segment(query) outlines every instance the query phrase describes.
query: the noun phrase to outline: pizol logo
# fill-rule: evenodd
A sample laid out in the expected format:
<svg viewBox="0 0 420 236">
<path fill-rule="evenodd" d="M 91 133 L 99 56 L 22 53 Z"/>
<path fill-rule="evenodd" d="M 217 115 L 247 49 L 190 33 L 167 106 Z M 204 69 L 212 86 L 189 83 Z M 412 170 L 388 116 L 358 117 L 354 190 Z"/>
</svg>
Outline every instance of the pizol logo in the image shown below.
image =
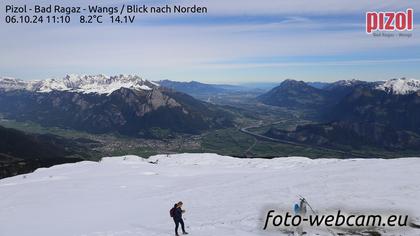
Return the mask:
<svg viewBox="0 0 420 236">
<path fill-rule="evenodd" d="M 370 34 L 374 31 L 413 31 L 413 9 L 409 8 L 404 12 L 366 12 L 366 33 Z"/>
</svg>

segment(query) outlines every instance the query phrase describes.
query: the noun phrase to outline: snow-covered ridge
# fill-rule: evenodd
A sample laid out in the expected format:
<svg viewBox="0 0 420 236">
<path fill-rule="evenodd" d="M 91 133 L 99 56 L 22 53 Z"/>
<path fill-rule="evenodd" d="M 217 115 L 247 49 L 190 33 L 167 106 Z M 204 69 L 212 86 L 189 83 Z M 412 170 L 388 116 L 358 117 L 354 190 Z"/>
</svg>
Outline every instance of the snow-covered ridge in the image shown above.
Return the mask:
<svg viewBox="0 0 420 236">
<path fill-rule="evenodd" d="M 151 81 L 145 80 L 138 76 L 134 75 L 120 75 L 116 76 L 96 75 L 68 75 L 61 79 L 51 79 L 41 80 L 27 81 L 6 77 L 0 77 L 0 89 L 3 89 L 7 91 L 18 90 L 26 90 L 36 92 L 45 93 L 53 91 L 64 91 L 82 93 L 110 94 L 116 90 L 123 88 L 128 88 L 138 90 L 150 90 L 159 85 Z"/>
<path fill-rule="evenodd" d="M 380 83 L 376 88 L 377 89 L 382 90 L 389 93 L 403 95 L 414 93 L 420 90 L 420 80 L 413 79 L 409 78 L 403 78 L 399 79 L 393 79 L 386 81 Z"/>
<path fill-rule="evenodd" d="M 361 82 L 360 80 L 352 79 L 350 80 L 340 80 L 334 83 L 333 84 L 341 86 L 351 86 L 353 85 Z"/>
<path fill-rule="evenodd" d="M 21 80 L 9 77 L 0 77 L 0 88 L 6 90 L 6 91 L 13 90 L 19 90 L 26 89 L 28 85 L 28 82 Z"/>
<path fill-rule="evenodd" d="M 92 236 L 107 235 L 130 236 L 159 236 L 174 235 L 173 223 L 169 215 L 169 210 L 175 202 L 182 200 L 184 204 L 187 230 L 194 236 L 226 235 L 233 236 L 289 235 L 289 232 L 278 231 L 268 232 L 261 230 L 263 224 L 262 213 L 266 212 L 268 206 L 291 211 L 301 195 L 306 197 L 314 209 L 321 212 L 328 209 L 353 210 L 366 209 L 361 213 L 375 213 L 370 210 L 383 210 L 399 212 L 407 210 L 415 222 L 420 222 L 420 189 L 418 184 L 420 163 L 420 158 L 386 159 L 351 159 L 347 160 L 327 159 L 312 160 L 307 158 L 296 157 L 269 159 L 241 159 L 211 154 L 197 154 L 160 155 L 145 159 L 134 156 L 104 158 L 101 162 L 82 162 L 39 169 L 33 173 L 0 180 L 0 235 L 29 236 L 37 235 L 48 236 Z M 410 228 L 403 232 L 384 231 L 378 230 L 381 235 L 419 235 L 419 230 Z M 332 235 L 320 229 L 305 228 L 306 235 Z M 363 235 L 358 233 L 350 234 L 346 231 L 336 231 L 342 235 Z M 26 223 L 23 228 L 21 222 Z"/>
</svg>

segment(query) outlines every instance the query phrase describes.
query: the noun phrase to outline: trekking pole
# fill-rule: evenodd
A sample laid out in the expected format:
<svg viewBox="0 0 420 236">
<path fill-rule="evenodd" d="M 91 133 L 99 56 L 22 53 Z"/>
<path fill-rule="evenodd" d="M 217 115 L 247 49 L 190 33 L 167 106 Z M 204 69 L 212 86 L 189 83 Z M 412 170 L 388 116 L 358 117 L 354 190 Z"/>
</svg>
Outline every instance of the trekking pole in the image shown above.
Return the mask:
<svg viewBox="0 0 420 236">
<path fill-rule="evenodd" d="M 302 197 L 304 196 L 298 195 L 300 198 L 302 200 L 308 205 L 313 214 L 316 214 L 314 215 L 318 214 L 312 207 L 306 199 L 307 198 Z M 328 228 L 326 228 L 332 235 L 336 236 L 337 234 L 335 232 Z"/>
<path fill-rule="evenodd" d="M 187 223 L 187 218 L 185 217 L 183 217 L 184 222 L 186 226 L 184 226 L 188 229 L 190 229 L 190 227 L 191 226 L 187 225 L 186 221 Z"/>
</svg>

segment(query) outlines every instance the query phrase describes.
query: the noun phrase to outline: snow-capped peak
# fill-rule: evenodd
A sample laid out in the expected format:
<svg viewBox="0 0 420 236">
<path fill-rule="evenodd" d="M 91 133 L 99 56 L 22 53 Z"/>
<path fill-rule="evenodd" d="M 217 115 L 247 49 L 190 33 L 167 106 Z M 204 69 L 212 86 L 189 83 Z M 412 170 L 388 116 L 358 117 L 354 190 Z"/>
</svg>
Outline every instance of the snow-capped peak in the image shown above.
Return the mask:
<svg viewBox="0 0 420 236">
<path fill-rule="evenodd" d="M 403 95 L 407 94 L 414 93 L 420 90 L 420 80 L 413 79 L 407 78 L 402 78 L 400 79 L 393 79 L 386 81 L 383 82 L 376 87 L 376 89 L 382 90 L 389 93 Z"/>
<path fill-rule="evenodd" d="M 18 90 L 25 89 L 27 85 L 27 82 L 15 78 L 9 77 L 0 77 L 0 89 L 3 89 L 7 91 L 14 90 Z"/>
<path fill-rule="evenodd" d="M 136 75 L 127 75 L 107 76 L 102 74 L 96 75 L 78 75 L 70 74 L 61 79 L 49 79 L 37 81 L 26 81 L 8 78 L 0 78 L 0 88 L 7 90 L 26 90 L 43 93 L 54 91 L 65 91 L 81 93 L 86 93 L 109 94 L 121 88 L 128 88 L 138 90 L 152 90 L 153 88 L 158 86 L 157 84 L 143 79 Z"/>
<path fill-rule="evenodd" d="M 361 81 L 354 79 L 350 79 L 352 80 L 340 80 L 334 83 L 334 84 L 342 86 L 351 86 L 355 84 L 360 83 Z"/>
</svg>

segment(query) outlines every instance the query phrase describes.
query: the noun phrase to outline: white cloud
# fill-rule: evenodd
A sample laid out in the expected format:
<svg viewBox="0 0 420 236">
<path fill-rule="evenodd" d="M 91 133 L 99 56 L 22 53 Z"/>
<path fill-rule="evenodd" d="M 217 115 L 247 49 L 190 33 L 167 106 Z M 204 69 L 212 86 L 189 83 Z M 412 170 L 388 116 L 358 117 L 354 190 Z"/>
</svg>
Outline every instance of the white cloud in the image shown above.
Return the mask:
<svg viewBox="0 0 420 236">
<path fill-rule="evenodd" d="M 415 30 L 413 37 L 408 39 L 397 39 L 375 38 L 360 31 L 311 31 L 313 24 L 298 24 L 298 30 L 287 24 L 239 25 L 211 26 L 206 27 L 194 26 L 159 26 L 125 27 L 117 26 L 89 27 L 83 26 L 46 29 L 31 28 L 20 31 L 14 30 L 1 38 L 0 48 L 3 53 L 0 58 L 0 62 L 3 67 L 19 65 L 23 67 L 40 66 L 119 66 L 159 67 L 161 68 L 185 66 L 192 66 L 213 61 L 219 61 L 234 60 L 243 58 L 279 56 L 302 56 L 333 55 L 381 48 L 385 49 L 397 47 L 420 46 L 420 41 L 415 39 L 420 36 Z"/>
</svg>

